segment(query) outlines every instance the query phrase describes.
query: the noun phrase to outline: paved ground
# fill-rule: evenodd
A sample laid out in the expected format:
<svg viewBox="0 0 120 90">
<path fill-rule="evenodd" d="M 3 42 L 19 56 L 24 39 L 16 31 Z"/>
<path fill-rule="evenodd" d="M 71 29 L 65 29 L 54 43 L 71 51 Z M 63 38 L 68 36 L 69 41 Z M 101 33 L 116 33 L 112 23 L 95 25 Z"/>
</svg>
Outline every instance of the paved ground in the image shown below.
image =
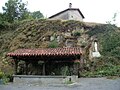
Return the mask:
<svg viewBox="0 0 120 90">
<path fill-rule="evenodd" d="M 68 85 L 62 84 L 52 84 L 46 85 L 30 84 L 26 84 L 18 83 L 20 84 L 16 83 L 11 83 L 7 85 L 0 85 L 0 90 L 120 90 L 120 78 L 116 79 L 112 79 L 100 78 L 80 78 L 78 82 L 76 83 L 70 84 L 72 85 L 68 84 L 70 85 L 66 84 Z"/>
</svg>

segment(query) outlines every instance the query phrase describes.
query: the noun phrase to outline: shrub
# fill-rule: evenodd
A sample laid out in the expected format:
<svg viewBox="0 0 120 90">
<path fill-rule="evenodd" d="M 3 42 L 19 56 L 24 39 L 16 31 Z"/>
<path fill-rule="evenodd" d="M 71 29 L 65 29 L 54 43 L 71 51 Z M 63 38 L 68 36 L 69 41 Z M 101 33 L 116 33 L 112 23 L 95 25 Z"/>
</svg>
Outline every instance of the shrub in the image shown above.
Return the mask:
<svg viewBox="0 0 120 90">
<path fill-rule="evenodd" d="M 79 31 L 74 31 L 73 34 L 73 36 L 81 36 L 81 32 Z"/>
<path fill-rule="evenodd" d="M 1 70 L 0 72 L 0 78 L 1 80 L 4 76 L 4 74 Z"/>
<path fill-rule="evenodd" d="M 64 76 L 69 76 L 70 74 L 69 67 L 68 66 L 64 66 L 63 68 L 62 66 L 61 74 Z"/>
<path fill-rule="evenodd" d="M 118 76 L 119 78 L 120 74 L 120 61 L 117 59 L 113 57 L 107 56 L 102 56 L 102 57 L 95 59 L 96 60 L 91 63 L 89 63 L 89 67 L 88 68 L 90 69 L 87 70 L 87 64 L 84 71 L 82 73 L 81 71 L 81 76 L 86 77 L 96 77 L 111 76 Z"/>
<path fill-rule="evenodd" d="M 49 43 L 48 47 L 51 48 L 57 48 L 58 46 L 58 45 L 57 41 L 53 41 Z"/>
<path fill-rule="evenodd" d="M 108 56 L 113 57 L 119 60 L 120 58 L 120 34 L 119 36 L 120 32 L 109 32 L 107 33 L 106 33 L 102 35 L 101 34 L 100 41 L 101 46 L 102 44 L 101 53 L 102 55 L 106 56 L 110 57 Z"/>
<path fill-rule="evenodd" d="M 5 74 L 4 72 L 0 71 L 0 80 L 2 80 L 2 84 L 6 84 L 7 83 L 11 80 L 12 82 L 11 78 L 12 80 L 12 76 L 10 75 Z"/>
</svg>

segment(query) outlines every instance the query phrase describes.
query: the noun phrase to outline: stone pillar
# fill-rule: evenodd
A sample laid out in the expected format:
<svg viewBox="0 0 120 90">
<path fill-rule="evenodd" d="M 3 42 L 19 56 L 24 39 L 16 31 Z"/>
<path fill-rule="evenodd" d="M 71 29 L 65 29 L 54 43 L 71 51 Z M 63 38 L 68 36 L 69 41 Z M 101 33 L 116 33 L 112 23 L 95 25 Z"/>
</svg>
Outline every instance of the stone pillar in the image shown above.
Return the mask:
<svg viewBox="0 0 120 90">
<path fill-rule="evenodd" d="M 43 75 L 45 75 L 45 65 L 46 63 L 44 61 L 43 66 Z"/>
<path fill-rule="evenodd" d="M 28 66 L 29 62 L 27 61 L 25 61 L 25 67 L 26 65 L 25 74 L 28 75 Z"/>
<path fill-rule="evenodd" d="M 80 68 L 83 69 L 84 65 L 84 60 L 82 55 L 81 54 L 80 65 L 81 63 Z"/>
<path fill-rule="evenodd" d="M 18 64 L 18 60 L 16 59 L 14 59 L 15 64 L 14 67 L 14 74 L 17 75 Z"/>
<path fill-rule="evenodd" d="M 80 63 L 78 67 L 79 67 L 78 72 L 78 78 L 82 77 L 81 76 L 81 72 L 83 71 L 84 65 L 84 60 L 82 54 L 79 59 L 80 59 Z"/>
</svg>

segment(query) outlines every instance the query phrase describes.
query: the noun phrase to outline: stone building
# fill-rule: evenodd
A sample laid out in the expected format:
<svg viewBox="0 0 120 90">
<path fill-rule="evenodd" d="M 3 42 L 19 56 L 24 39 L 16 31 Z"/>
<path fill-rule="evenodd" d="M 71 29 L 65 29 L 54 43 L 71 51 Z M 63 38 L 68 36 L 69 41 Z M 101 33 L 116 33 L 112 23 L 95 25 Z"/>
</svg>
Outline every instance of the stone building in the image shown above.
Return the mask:
<svg viewBox="0 0 120 90">
<path fill-rule="evenodd" d="M 70 2 L 69 7 L 69 8 L 57 13 L 58 14 L 55 14 L 49 17 L 50 20 L 74 20 L 83 21 L 84 17 L 85 18 L 83 14 L 82 13 L 79 8 L 72 8 L 72 4 Z"/>
</svg>

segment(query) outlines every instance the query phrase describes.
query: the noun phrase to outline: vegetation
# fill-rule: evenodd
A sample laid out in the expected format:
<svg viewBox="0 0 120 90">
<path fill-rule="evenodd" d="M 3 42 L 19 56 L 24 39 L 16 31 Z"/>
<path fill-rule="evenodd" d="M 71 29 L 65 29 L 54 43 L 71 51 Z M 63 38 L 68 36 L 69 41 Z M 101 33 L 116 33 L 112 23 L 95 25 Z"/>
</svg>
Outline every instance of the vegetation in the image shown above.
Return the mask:
<svg viewBox="0 0 120 90">
<path fill-rule="evenodd" d="M 103 47 L 102 52 L 103 54 L 109 56 L 111 56 L 119 60 L 120 60 L 120 35 L 119 37 L 120 33 L 118 32 L 112 32 L 108 33 L 106 35 L 102 35 L 102 39 L 101 37 L 102 41 L 101 39 L 102 49 Z"/>
<path fill-rule="evenodd" d="M 0 79 L 2 79 L 4 75 L 4 74 L 1 70 L 0 72 Z"/>
<path fill-rule="evenodd" d="M 2 7 L 3 11 L 3 13 L 0 13 L 0 27 L 2 27 L 3 29 L 4 25 L 5 25 L 9 23 L 16 23 L 16 20 L 18 22 L 23 20 L 30 19 L 39 19 L 44 17 L 42 13 L 40 11 L 30 12 L 29 11 L 27 8 L 27 3 L 22 2 L 22 0 L 7 0 L 9 1 L 4 4 L 6 5 Z"/>
<path fill-rule="evenodd" d="M 70 67 L 66 66 L 62 68 L 61 73 L 63 76 L 70 76 L 70 73 L 69 68 Z"/>
<path fill-rule="evenodd" d="M 9 22 L 14 22 L 16 20 L 23 20 L 27 18 L 28 18 L 29 14 L 27 8 L 26 9 L 26 5 L 24 2 L 23 4 L 21 0 L 9 0 L 7 1 L 9 2 L 5 3 L 5 7 L 3 7 L 3 11 L 4 11 L 3 15 L 5 16 L 5 20 Z"/>
<path fill-rule="evenodd" d="M 94 59 L 94 61 L 90 63 L 89 68 L 89 70 L 85 71 L 87 70 L 84 70 L 81 76 L 88 77 L 96 77 L 100 76 L 98 77 L 107 76 L 120 76 L 120 35 L 119 37 L 120 33 L 120 29 L 118 28 L 114 25 L 107 24 L 109 25 L 99 25 L 98 27 L 98 25 L 94 28 L 92 29 L 95 31 L 91 32 L 93 31 L 86 32 L 91 36 L 94 36 L 95 35 L 98 39 L 101 46 L 100 47 L 100 52 L 102 56 L 102 57 Z M 87 68 L 86 66 L 85 68 Z"/>
<path fill-rule="evenodd" d="M 42 13 L 39 11 L 32 12 L 32 13 L 27 11 L 29 10 L 25 7 L 28 5 L 24 3 L 20 0 L 8 0 L 8 1 L 3 8 L 4 13 L 0 13 L 0 68 L 2 72 L 7 72 L 6 75 L 11 75 L 13 71 L 12 67 L 10 67 L 10 60 L 6 55 L 8 52 L 13 51 L 19 48 L 49 48 L 64 47 L 66 38 L 64 36 L 66 35 L 62 32 L 70 32 L 71 34 L 70 38 L 76 37 L 81 38 L 83 34 L 89 35 L 88 36 L 88 41 L 92 37 L 97 37 L 100 44 L 100 52 L 102 56 L 101 58 L 98 58 L 91 63 L 90 62 L 84 67 L 86 68 L 81 75 L 84 76 L 119 76 L 120 74 L 120 28 L 116 27 L 115 25 L 107 24 L 95 24 L 87 23 L 71 20 L 67 21 L 53 20 L 39 19 L 44 17 Z M 58 43 L 56 40 L 50 41 L 49 37 L 54 35 L 55 33 L 56 37 L 58 35 L 62 35 L 62 37 L 63 41 Z M 69 74 L 68 69 L 67 67 L 63 69 L 63 75 L 67 75 Z M 85 47 L 88 43 L 88 42 L 84 42 L 83 44 Z M 1 75 L 0 77 L 3 78 L 3 73 L 0 73 Z M 74 41 L 75 44 L 77 41 L 77 39 L 76 39 L 72 41 Z M 77 47 L 77 44 L 73 45 Z M 80 30 L 85 29 L 82 31 Z"/>
<path fill-rule="evenodd" d="M 0 84 L 5 84 L 10 81 L 10 77 L 12 76 L 8 77 L 8 75 L 7 75 L 3 72 L 0 70 Z"/>
<path fill-rule="evenodd" d="M 73 32 L 74 37 L 75 36 L 80 36 L 81 35 L 81 31 L 79 30 L 80 31 L 76 30 Z"/>
<path fill-rule="evenodd" d="M 39 11 L 35 11 L 30 14 L 31 15 L 33 19 L 37 19 L 44 18 L 43 14 Z"/>
<path fill-rule="evenodd" d="M 91 68 L 87 71 L 88 70 L 84 70 L 81 74 L 82 77 L 100 77 L 111 76 L 115 76 L 120 77 L 120 64 L 115 65 L 114 63 L 115 63 L 114 59 L 113 61 L 109 61 L 111 60 L 107 57 L 106 58 L 104 57 L 97 59 L 99 61 L 94 62 L 94 64 L 89 67 Z"/>
<path fill-rule="evenodd" d="M 65 84 L 73 84 L 73 80 L 72 82 L 70 77 L 68 81 L 67 79 L 65 82 Z"/>
<path fill-rule="evenodd" d="M 57 48 L 58 46 L 58 44 L 56 40 L 55 40 L 51 42 L 50 42 L 48 46 L 48 48 Z"/>
<path fill-rule="evenodd" d="M 119 51 L 120 45 L 119 38 L 120 40 L 119 31 L 120 29 L 114 26 L 109 25 L 96 25 L 94 28 L 93 26 L 89 27 L 89 29 L 86 25 L 86 23 L 82 23 L 77 21 L 64 21 L 56 20 L 50 21 L 52 20 L 39 19 L 41 20 L 28 20 L 22 21 L 11 26 L 7 26 L 7 25 L 5 26 L 10 28 L 7 30 L 5 29 L 1 31 L 0 36 L 0 59 L 2 62 L 1 61 L 2 65 L 4 60 L 4 62 L 7 62 L 11 60 L 8 58 L 6 58 L 6 54 L 11 51 L 13 51 L 19 48 L 45 48 L 49 47 L 50 48 L 63 47 L 64 45 L 64 38 L 62 43 L 57 43 L 56 39 L 55 41 L 44 40 L 44 38 L 46 38 L 53 35 L 58 33 L 59 34 L 62 32 L 69 30 L 75 30 L 75 27 L 79 27 L 81 29 L 82 27 L 86 28 L 87 27 L 88 29 L 86 30 L 85 34 L 87 34 L 91 37 L 92 36 L 96 36 L 98 39 L 101 46 L 100 47 L 100 52 L 102 56 L 102 57 L 94 61 L 98 61 L 99 62 L 95 62 L 96 67 L 98 67 L 95 70 L 91 71 L 91 68 L 92 66 L 89 67 L 90 69 L 86 72 L 88 73 L 86 75 L 85 72 L 83 76 L 93 75 L 93 76 L 97 74 L 98 75 L 101 73 L 102 73 L 101 76 L 108 75 L 118 75 L 120 71 L 119 72 L 118 68 L 120 64 L 120 53 Z M 10 66 L 9 63 L 4 63 L 4 67 L 0 67 L 5 73 L 8 66 Z M 6 72 L 11 72 L 12 72 L 12 68 L 11 71 L 10 70 Z M 113 72 L 114 71 L 117 73 L 113 74 Z M 102 72 L 98 72 L 101 71 L 103 71 Z M 107 68 L 106 66 L 107 63 Z M 72 26 L 69 26 L 70 25 Z M 87 43 L 86 44 L 87 46 Z M 91 74 L 92 72 L 92 75 Z"/>
</svg>

